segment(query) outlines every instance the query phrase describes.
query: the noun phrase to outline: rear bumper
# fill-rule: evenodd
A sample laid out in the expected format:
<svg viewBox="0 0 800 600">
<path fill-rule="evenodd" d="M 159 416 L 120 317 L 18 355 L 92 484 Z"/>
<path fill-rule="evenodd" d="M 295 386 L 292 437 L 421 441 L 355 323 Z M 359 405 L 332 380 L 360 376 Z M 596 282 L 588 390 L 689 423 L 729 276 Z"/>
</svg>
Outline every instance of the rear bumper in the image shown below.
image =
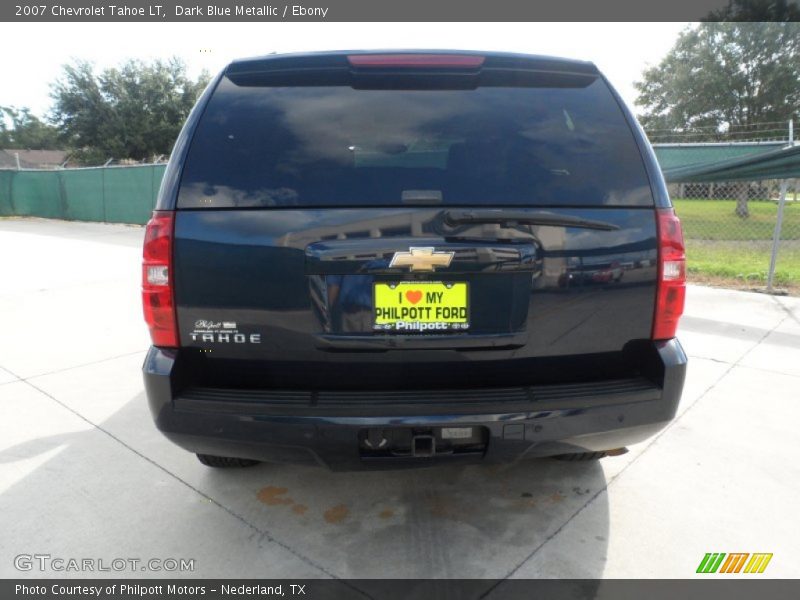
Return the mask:
<svg viewBox="0 0 800 600">
<path fill-rule="evenodd" d="M 687 359 L 677 339 L 652 343 L 645 376 L 624 380 L 566 385 L 493 389 L 373 393 L 229 390 L 188 388 L 177 351 L 150 348 L 143 367 L 148 402 L 157 427 L 173 442 L 190 452 L 270 461 L 324 465 L 340 471 L 368 467 L 421 466 L 446 461 L 512 462 L 521 458 L 618 448 L 645 440 L 667 425 L 676 413 L 683 388 Z M 366 430 L 408 430 L 436 436 L 442 427 L 474 427 L 483 432 L 485 444 L 479 451 L 415 457 L 365 455 L 363 441 Z"/>
</svg>

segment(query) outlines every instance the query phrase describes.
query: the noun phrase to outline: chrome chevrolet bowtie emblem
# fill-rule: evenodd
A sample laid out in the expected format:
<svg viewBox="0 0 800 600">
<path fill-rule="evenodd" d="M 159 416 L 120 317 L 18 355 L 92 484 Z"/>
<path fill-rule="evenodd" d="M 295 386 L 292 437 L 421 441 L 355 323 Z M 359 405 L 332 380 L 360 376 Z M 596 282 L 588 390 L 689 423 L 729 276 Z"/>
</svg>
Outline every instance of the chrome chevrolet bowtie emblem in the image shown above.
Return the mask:
<svg viewBox="0 0 800 600">
<path fill-rule="evenodd" d="M 408 252 L 396 252 L 393 257 L 389 266 L 390 268 L 401 267 L 410 267 L 410 271 L 414 272 L 425 271 L 433 271 L 438 267 L 445 267 L 449 266 L 454 256 L 454 252 L 436 252 L 434 247 L 411 247 Z"/>
</svg>

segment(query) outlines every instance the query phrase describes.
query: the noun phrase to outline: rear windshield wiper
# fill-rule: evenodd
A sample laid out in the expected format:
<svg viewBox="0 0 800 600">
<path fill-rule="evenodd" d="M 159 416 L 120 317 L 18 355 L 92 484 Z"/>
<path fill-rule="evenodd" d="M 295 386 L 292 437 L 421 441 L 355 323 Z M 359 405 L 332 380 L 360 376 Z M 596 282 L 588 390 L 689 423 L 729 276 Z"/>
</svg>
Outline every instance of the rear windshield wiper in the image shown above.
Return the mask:
<svg viewBox="0 0 800 600">
<path fill-rule="evenodd" d="M 586 219 L 579 217 L 543 211 L 537 211 L 486 209 L 479 209 L 475 210 L 450 210 L 444 211 L 444 223 L 451 226 L 473 224 L 499 224 L 507 226 L 512 226 L 516 224 L 569 227 L 609 231 L 618 230 L 619 226 L 609 222 Z"/>
</svg>

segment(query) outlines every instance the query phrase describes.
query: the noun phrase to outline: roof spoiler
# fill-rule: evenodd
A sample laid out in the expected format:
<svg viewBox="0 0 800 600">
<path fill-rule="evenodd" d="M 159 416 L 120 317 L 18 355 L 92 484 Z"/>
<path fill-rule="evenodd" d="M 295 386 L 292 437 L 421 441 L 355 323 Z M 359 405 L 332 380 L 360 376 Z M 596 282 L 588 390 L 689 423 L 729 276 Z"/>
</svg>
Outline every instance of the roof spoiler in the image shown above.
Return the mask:
<svg viewBox="0 0 800 600">
<path fill-rule="evenodd" d="M 226 68 L 225 75 L 238 86 L 320 86 L 343 85 L 361 89 L 466 89 L 485 86 L 548 87 L 585 87 L 599 77 L 598 69 L 591 63 L 525 55 L 436 51 L 430 52 L 357 52 L 292 55 L 276 55 L 260 58 L 233 62 Z"/>
</svg>

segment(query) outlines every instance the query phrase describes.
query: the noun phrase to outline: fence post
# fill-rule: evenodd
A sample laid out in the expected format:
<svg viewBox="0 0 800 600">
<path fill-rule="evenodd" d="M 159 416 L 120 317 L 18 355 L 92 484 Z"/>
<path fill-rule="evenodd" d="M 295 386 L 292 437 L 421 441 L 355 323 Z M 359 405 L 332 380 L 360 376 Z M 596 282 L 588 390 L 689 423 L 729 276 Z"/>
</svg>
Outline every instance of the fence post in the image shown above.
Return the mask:
<svg viewBox="0 0 800 600">
<path fill-rule="evenodd" d="M 105 185 L 105 173 L 106 169 L 102 167 L 101 172 L 101 194 L 102 202 L 103 222 L 107 222 L 106 192 Z"/>
<path fill-rule="evenodd" d="M 784 179 L 781 183 L 776 222 L 773 235 L 773 240 L 767 284 L 767 293 L 773 293 L 773 283 L 781 232 L 784 209 L 788 185 L 788 180 Z"/>
</svg>

